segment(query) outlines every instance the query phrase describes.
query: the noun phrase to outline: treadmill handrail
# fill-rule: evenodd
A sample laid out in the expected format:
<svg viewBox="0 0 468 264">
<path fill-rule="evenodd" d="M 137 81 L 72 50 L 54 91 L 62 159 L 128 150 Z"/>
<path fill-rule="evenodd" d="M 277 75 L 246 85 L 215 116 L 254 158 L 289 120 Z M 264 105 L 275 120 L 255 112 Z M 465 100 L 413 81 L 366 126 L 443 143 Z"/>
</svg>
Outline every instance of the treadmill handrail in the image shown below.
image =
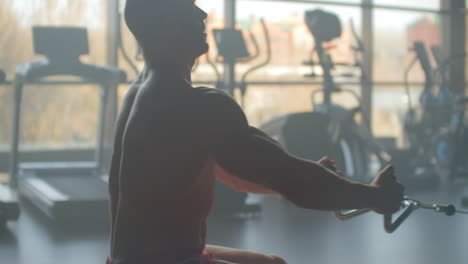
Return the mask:
<svg viewBox="0 0 468 264">
<path fill-rule="evenodd" d="M 81 77 L 82 79 L 89 80 L 104 85 L 104 84 L 124 82 L 126 79 L 125 72 L 115 67 L 105 67 L 76 61 L 68 63 L 64 63 L 50 62 L 47 58 L 35 61 L 34 61 L 18 66 L 16 70 L 16 80 L 25 83 L 36 82 L 44 78 L 52 76 L 72 76 Z"/>
</svg>

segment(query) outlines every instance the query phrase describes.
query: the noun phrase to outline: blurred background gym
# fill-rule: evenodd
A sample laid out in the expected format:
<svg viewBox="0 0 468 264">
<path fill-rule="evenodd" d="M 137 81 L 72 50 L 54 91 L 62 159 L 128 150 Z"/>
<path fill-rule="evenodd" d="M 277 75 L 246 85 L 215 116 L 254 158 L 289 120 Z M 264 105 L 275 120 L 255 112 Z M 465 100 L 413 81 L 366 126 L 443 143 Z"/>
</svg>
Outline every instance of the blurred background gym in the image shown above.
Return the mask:
<svg viewBox="0 0 468 264">
<path fill-rule="evenodd" d="M 371 212 L 352 217 L 354 212 L 336 212 L 305 211 L 276 196 L 250 195 L 233 191 L 219 182 L 215 188 L 216 201 L 209 222 L 208 243 L 281 255 L 291 264 L 308 263 L 466 263 L 468 259 L 468 166 L 468 127 L 466 86 L 467 70 L 466 18 L 468 1 L 460 0 L 197 0 L 197 5 L 208 13 L 207 26 L 209 52 L 198 59 L 192 73 L 194 86 L 216 87 L 230 93 L 243 108 L 251 124 L 260 128 L 280 142 L 290 153 L 308 159 L 317 160 L 326 155 L 337 161 L 337 167 L 353 180 L 369 183 L 384 164 L 394 163 L 398 179 L 406 186 L 407 198 L 400 213 L 389 219 Z M 1 0 L 0 8 L 0 263 L 23 264 L 64 264 L 103 263 L 109 252 L 109 225 L 107 189 L 107 174 L 112 147 L 113 123 L 128 87 L 143 67 L 141 51 L 121 18 L 125 0 Z"/>
</svg>

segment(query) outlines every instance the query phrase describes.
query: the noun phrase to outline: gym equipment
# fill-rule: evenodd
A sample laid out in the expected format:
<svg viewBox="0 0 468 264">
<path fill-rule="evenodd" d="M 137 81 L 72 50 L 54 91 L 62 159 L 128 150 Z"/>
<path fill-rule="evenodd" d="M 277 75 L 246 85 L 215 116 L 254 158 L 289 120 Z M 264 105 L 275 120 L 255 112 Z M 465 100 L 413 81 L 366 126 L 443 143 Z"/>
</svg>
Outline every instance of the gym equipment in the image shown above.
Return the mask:
<svg viewBox="0 0 468 264">
<path fill-rule="evenodd" d="M 252 54 L 248 51 L 245 38 L 241 30 L 226 28 L 228 29 L 214 29 L 213 33 L 218 53 L 215 62 L 209 57 L 208 52 L 206 55 L 207 62 L 213 69 L 216 75 L 216 80 L 215 87 L 218 89 L 223 89 L 227 90 L 233 96 L 235 88 L 240 90 L 241 98 L 240 104 L 244 107 L 244 99 L 247 89 L 247 79 L 252 73 L 265 66 L 268 65 L 271 59 L 271 46 L 269 32 L 264 20 L 260 18 L 260 23 L 262 27 L 263 35 L 266 43 L 265 46 L 265 51 L 266 55 L 265 59 L 258 63 L 253 65 L 241 75 L 240 82 L 234 81 L 231 83 L 225 83 L 222 79 L 221 75 L 218 70 L 215 63 L 227 63 L 231 64 L 240 63 L 248 63 L 258 58 L 260 54 L 260 48 L 257 40 L 255 36 L 252 32 L 248 32 L 252 45 L 253 43 L 254 51 Z"/>
<path fill-rule="evenodd" d="M 207 63 L 213 68 L 217 78 L 215 85 L 216 89 L 226 89 L 232 96 L 235 89 L 239 89 L 241 94 L 241 106 L 244 106 L 244 97 L 247 90 L 247 84 L 246 80 L 249 75 L 264 66 L 268 64 L 271 58 L 271 53 L 270 40 L 268 30 L 263 19 L 260 20 L 266 42 L 266 58 L 257 64 L 254 65 L 244 72 L 239 82 L 235 81 L 227 84 L 223 81 L 221 75 L 216 67 L 216 63 L 243 63 L 250 62 L 259 57 L 260 49 L 257 41 L 253 33 L 249 32 L 251 41 L 255 49 L 252 54 L 248 51 L 245 39 L 241 30 L 233 29 L 214 29 L 213 33 L 218 53 L 217 59 L 213 60 L 206 54 Z M 247 195 L 249 194 L 235 191 L 221 182 L 216 181 L 214 192 L 215 196 L 213 207 L 213 214 L 254 214 L 262 209 L 259 204 L 246 204 Z"/>
<path fill-rule="evenodd" d="M 7 221 L 13 221 L 18 219 L 20 212 L 18 201 L 16 194 L 10 187 L 9 185 L 4 183 L 0 182 L 0 230 L 5 228 Z M 6 81 L 6 75 L 4 71 L 0 69 L 0 84 L 5 83 Z"/>
<path fill-rule="evenodd" d="M 457 213 L 464 214 L 468 214 L 468 211 L 457 210 L 455 206 L 451 204 L 450 205 L 430 204 L 423 203 L 415 199 L 405 196 L 401 203 L 403 210 L 394 220 L 392 215 L 384 215 L 384 228 L 387 233 L 393 233 L 414 211 L 419 208 L 433 210 L 439 213 L 443 213 L 448 216 L 452 216 Z M 337 211 L 335 213 L 336 217 L 342 220 L 347 220 L 365 213 L 372 211 L 371 209 L 361 209 L 359 210 Z"/>
<path fill-rule="evenodd" d="M 79 56 L 88 53 L 87 28 L 69 27 L 43 27 L 35 26 L 33 30 L 34 49 L 37 54 L 45 55 L 46 58 L 21 65 L 17 68 L 14 84 L 14 106 L 12 119 L 13 123 L 10 169 L 11 187 L 16 190 L 20 196 L 25 198 L 51 218 L 61 220 L 74 220 L 99 216 L 107 217 L 108 205 L 107 184 L 105 180 L 105 170 L 103 165 L 105 113 L 110 89 L 115 89 L 118 83 L 125 80 L 125 73 L 116 68 L 106 67 L 83 63 L 79 60 Z M 50 162 L 24 163 L 20 162 L 20 153 L 19 149 L 22 93 L 24 85 L 37 83 L 49 76 L 72 76 L 79 77 L 84 81 L 100 85 L 100 104 L 99 119 L 97 131 L 97 145 L 95 151 L 95 160 L 91 162 Z"/>
<path fill-rule="evenodd" d="M 407 151 L 411 153 L 412 159 L 410 166 L 410 174 L 421 174 L 430 175 L 432 171 L 441 180 L 448 177 L 449 182 L 458 175 L 467 174 L 467 168 L 466 147 L 466 129 L 464 96 L 452 92 L 446 75 L 448 67 L 454 58 L 442 59 L 440 47 L 436 46 L 432 47 L 432 53 L 438 66 L 434 70 L 431 64 L 428 53 L 423 42 L 415 42 L 413 46 L 416 56 L 405 72 L 406 93 L 408 98 L 409 107 L 405 117 L 404 130 L 409 146 Z M 408 86 L 408 80 L 409 72 L 418 60 L 425 76 L 424 88 L 419 97 L 419 105 L 413 106 Z M 435 80 L 439 75 L 440 83 Z"/>
<path fill-rule="evenodd" d="M 230 29 L 214 29 L 213 33 L 216 45 L 217 45 L 218 55 L 223 57 L 227 61 L 235 61 L 242 58 L 246 58 L 251 57 L 247 49 L 245 41 L 242 34 L 243 34 L 241 30 L 234 29 L 228 28 Z"/>
<path fill-rule="evenodd" d="M 16 221 L 19 217 L 20 211 L 17 197 L 15 192 L 7 185 L 3 183 L 0 183 L 0 230 L 5 228 L 7 221 Z"/>
<path fill-rule="evenodd" d="M 340 88 L 334 81 L 332 71 L 336 65 L 327 51 L 324 44 L 340 36 L 341 32 L 341 24 L 337 15 L 317 9 L 305 12 L 305 21 L 310 32 L 314 36 L 315 44 L 314 50 L 319 60 L 318 64 L 312 60 L 304 63 L 314 67 L 319 65 L 322 70 L 322 88 L 312 93 L 312 101 L 314 108 L 314 112 L 294 113 L 275 118 L 259 127 L 265 132 L 282 143 L 289 152 L 302 158 L 312 160 L 317 160 L 327 155 L 336 160 L 338 167 L 342 168 L 345 175 L 358 181 L 367 181 L 369 158 L 370 154 L 374 154 L 382 166 L 386 165 L 391 158 L 376 141 L 366 126 L 357 122 L 355 118 L 359 112 L 366 121 L 366 113 L 362 110 L 359 96 L 354 91 Z M 351 94 L 359 105 L 351 109 L 347 109 L 332 102 L 332 95 L 345 92 Z M 354 64 L 339 64 L 340 66 L 357 67 L 361 70 L 360 83 L 367 82 L 367 75 L 364 70 L 361 63 L 358 59 Z M 355 52 L 361 52 L 363 48 L 362 43 L 355 33 L 354 35 L 357 40 L 358 47 L 354 48 Z M 323 102 L 317 103 L 316 96 L 319 92 L 323 94 Z M 308 77 L 318 76 L 314 73 Z M 356 60 L 360 56 L 355 56 Z"/>
<path fill-rule="evenodd" d="M 456 106 L 458 110 L 455 116 L 456 120 L 455 123 L 456 125 L 452 134 L 453 136 L 453 155 L 451 156 L 450 173 L 451 179 L 459 176 L 468 177 L 468 150 L 466 146 L 468 146 L 468 125 L 466 119 L 465 112 L 467 111 L 468 101 L 468 97 L 463 97 L 456 100 Z"/>
<path fill-rule="evenodd" d="M 465 55 L 457 57 L 447 58 L 443 58 L 441 50 L 439 46 L 432 46 L 431 51 L 438 67 L 434 71 L 435 76 L 440 76 L 440 80 L 438 96 L 439 109 L 445 120 L 442 120 L 444 127 L 440 129 L 434 141 L 434 159 L 437 167 L 441 167 L 448 171 L 451 179 L 468 176 L 468 150 L 466 147 L 468 144 L 468 124 L 465 117 L 466 107 L 468 103 L 468 98 L 462 94 L 456 94 L 449 89 L 450 85 L 447 75 L 451 65 L 456 59 L 464 59 Z"/>
<path fill-rule="evenodd" d="M 315 46 L 315 51 L 319 60 L 319 64 L 323 72 L 322 78 L 323 82 L 323 88 L 312 93 L 312 100 L 314 111 L 325 114 L 330 119 L 329 123 L 328 132 L 332 140 L 332 157 L 337 160 L 337 166 L 341 166 L 345 175 L 359 181 L 367 181 L 367 177 L 369 173 L 369 157 L 372 153 L 376 157 L 382 167 L 386 165 L 390 162 L 391 157 L 375 139 L 371 132 L 366 125 L 368 120 L 368 115 L 361 107 L 362 104 L 359 95 L 352 90 L 339 87 L 334 81 L 332 74 L 332 70 L 337 66 L 355 67 L 359 69 L 360 73 L 360 83 L 363 85 L 368 82 L 368 75 L 364 69 L 360 54 L 364 51 L 363 43 L 358 36 L 353 24 L 351 23 L 352 34 L 357 44 L 353 49 L 355 62 L 350 64 L 344 63 L 337 64 L 333 62 L 332 57 L 324 47 L 324 44 L 340 36 L 341 34 L 341 23 L 336 15 L 318 9 L 316 10 L 306 11 L 305 16 L 306 23 L 310 32 L 314 36 Z M 347 109 L 332 102 L 332 95 L 338 93 L 348 93 L 356 100 L 357 106 L 351 109 Z M 315 100 L 318 93 L 322 93 L 323 97 L 322 103 L 318 104 Z M 362 118 L 361 122 L 356 121 L 356 114 L 360 114 Z M 307 65 L 316 65 L 315 61 L 308 61 Z M 347 73 L 344 76 L 348 77 Z"/>
</svg>

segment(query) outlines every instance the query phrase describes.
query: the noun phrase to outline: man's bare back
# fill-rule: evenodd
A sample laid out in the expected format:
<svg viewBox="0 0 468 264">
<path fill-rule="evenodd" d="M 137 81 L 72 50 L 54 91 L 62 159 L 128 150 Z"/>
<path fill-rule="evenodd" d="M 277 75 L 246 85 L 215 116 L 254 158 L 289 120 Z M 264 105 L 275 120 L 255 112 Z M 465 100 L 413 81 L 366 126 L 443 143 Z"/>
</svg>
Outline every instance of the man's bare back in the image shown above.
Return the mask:
<svg viewBox="0 0 468 264">
<path fill-rule="evenodd" d="M 203 136 L 195 118 L 197 100 L 196 95 L 189 85 L 167 81 L 156 80 L 145 83 L 139 90 L 126 125 L 123 141 L 120 175 L 118 214 L 132 216 L 125 219 L 118 218 L 115 224 L 114 233 L 115 241 L 126 241 L 123 245 L 118 242 L 113 246 L 116 252 L 128 252 L 133 255 L 155 255 L 159 250 L 161 254 L 177 249 L 198 250 L 204 249 L 204 238 L 202 234 L 210 200 L 209 185 L 213 180 L 207 168 L 208 152 L 202 143 Z"/>
<path fill-rule="evenodd" d="M 115 219 L 117 214 L 119 195 L 119 188 L 120 166 L 122 154 L 122 146 L 124 131 L 135 99 L 139 88 L 146 78 L 146 70 L 144 69 L 137 77 L 128 90 L 122 104 L 121 109 L 116 121 L 116 131 L 114 137 L 114 145 L 109 174 L 109 188 L 110 200 L 111 222 L 111 228 L 115 227 Z M 111 230 L 111 241 L 113 241 L 113 230 Z"/>
</svg>

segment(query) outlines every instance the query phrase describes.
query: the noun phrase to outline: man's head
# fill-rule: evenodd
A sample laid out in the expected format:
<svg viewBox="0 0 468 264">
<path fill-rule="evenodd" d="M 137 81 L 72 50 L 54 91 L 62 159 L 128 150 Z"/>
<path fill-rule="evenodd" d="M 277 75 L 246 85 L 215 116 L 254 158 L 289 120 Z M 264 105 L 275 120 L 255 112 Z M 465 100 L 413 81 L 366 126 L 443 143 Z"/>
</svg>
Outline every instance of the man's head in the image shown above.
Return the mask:
<svg viewBox="0 0 468 264">
<path fill-rule="evenodd" d="M 161 60 L 173 60 L 188 61 L 193 60 L 207 51 L 208 47 L 206 39 L 204 20 L 206 19 L 207 14 L 197 7 L 194 0 L 127 0 L 125 10 L 125 19 L 128 26 L 142 48 L 146 60 L 154 61 Z"/>
</svg>

